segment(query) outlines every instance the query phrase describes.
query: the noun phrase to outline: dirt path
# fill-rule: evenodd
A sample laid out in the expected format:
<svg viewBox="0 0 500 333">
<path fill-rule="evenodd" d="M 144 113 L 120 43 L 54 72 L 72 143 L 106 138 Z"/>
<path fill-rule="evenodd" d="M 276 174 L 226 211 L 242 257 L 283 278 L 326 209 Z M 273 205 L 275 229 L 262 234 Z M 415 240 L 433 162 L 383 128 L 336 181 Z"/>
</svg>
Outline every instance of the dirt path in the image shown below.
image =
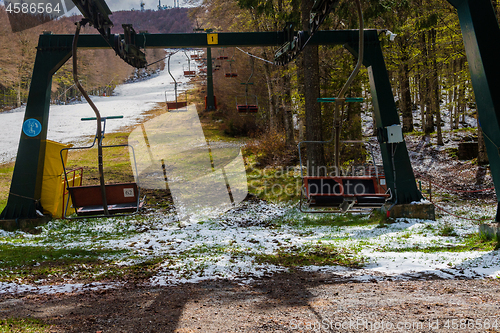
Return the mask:
<svg viewBox="0 0 500 333">
<path fill-rule="evenodd" d="M 426 280 L 369 282 L 355 283 L 339 279 L 332 275 L 299 272 L 295 274 L 280 274 L 246 285 L 240 285 L 227 281 L 217 281 L 158 288 L 129 285 L 113 290 L 47 296 L 31 295 L 0 299 L 0 318 L 15 317 L 30 317 L 39 318 L 53 325 L 53 332 L 203 332 L 439 332 L 500 332 L 500 280 L 437 280 L 430 277 L 421 277 Z"/>
</svg>

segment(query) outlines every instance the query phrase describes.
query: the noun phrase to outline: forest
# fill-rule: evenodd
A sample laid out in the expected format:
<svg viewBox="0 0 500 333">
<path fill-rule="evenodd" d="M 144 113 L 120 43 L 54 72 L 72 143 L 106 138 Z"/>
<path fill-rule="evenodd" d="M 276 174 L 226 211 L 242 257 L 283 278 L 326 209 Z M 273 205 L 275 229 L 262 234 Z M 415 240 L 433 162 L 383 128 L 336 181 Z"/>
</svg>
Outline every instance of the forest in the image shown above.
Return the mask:
<svg viewBox="0 0 500 333">
<path fill-rule="evenodd" d="M 0 111 L 20 106 L 27 101 L 39 35 L 45 31 L 49 31 L 53 33 L 74 34 L 74 23 L 81 19 L 81 16 L 63 17 L 32 28 L 13 33 L 4 7 L 0 5 Z M 143 75 L 144 70 L 138 72 L 124 62 L 111 50 L 80 50 L 79 64 L 80 80 L 87 91 L 91 94 L 110 94 L 116 85 L 122 83 L 133 75 Z M 163 33 L 192 32 L 193 26 L 187 16 L 189 10 L 184 8 L 175 8 L 158 12 L 152 11 L 123 11 L 114 13 L 111 18 L 114 24 L 112 33 L 123 33 L 122 24 L 127 23 L 132 23 L 137 31 L 147 31 L 151 33 Z M 71 63 L 67 63 L 53 76 L 52 97 L 52 103 L 65 103 L 80 97 L 73 84 Z M 162 58 L 166 55 L 162 49 L 145 50 L 150 63 Z M 163 67 L 163 61 L 148 68 L 147 72 L 153 72 Z M 88 26 L 83 29 L 82 33 L 96 33 L 94 28 Z"/>
<path fill-rule="evenodd" d="M 282 164 L 294 159 L 296 142 L 303 140 L 321 140 L 329 137 L 332 130 L 333 107 L 327 103 L 315 103 L 317 97 L 334 97 L 348 77 L 356 61 L 346 49 L 338 46 L 309 46 L 297 60 L 285 66 L 273 66 L 275 48 L 213 48 L 214 80 L 219 112 L 225 120 L 223 128 L 227 134 L 234 136 L 255 136 L 265 132 L 262 140 L 273 143 L 268 150 L 274 154 L 262 154 L 263 164 Z M 437 144 L 443 144 L 443 127 L 452 130 L 476 128 L 474 95 L 472 89 L 456 10 L 446 1 L 377 1 L 363 1 L 365 29 L 388 29 L 396 38 L 380 33 L 383 50 L 404 132 L 437 133 Z M 152 33 L 191 32 L 194 26 L 219 32 L 270 31 L 281 31 L 287 22 L 291 22 L 295 30 L 307 30 L 312 0 L 275 0 L 271 1 L 251 0 L 205 0 L 193 2 L 198 6 L 190 8 L 176 8 L 165 11 L 139 11 L 117 12 L 111 17 L 115 24 L 112 33 L 118 33 L 122 23 L 131 23 L 136 30 Z M 79 17 L 62 18 L 34 28 L 11 34 L 4 7 L 0 7 L 0 107 L 6 109 L 26 103 L 38 35 L 45 30 L 57 33 L 73 33 L 73 24 Z M 93 94 L 109 94 L 115 86 L 136 72 L 124 63 L 110 50 L 82 50 L 81 65 L 83 86 Z M 350 97 L 366 97 L 364 104 L 348 104 L 343 119 L 343 139 L 358 140 L 369 134 L 362 127 L 362 118 L 372 116 L 367 72 L 364 68 L 348 92 Z M 324 30 L 356 29 L 359 23 L 352 3 L 342 1 L 319 29 Z M 78 96 L 71 79 L 71 69 L 67 64 L 54 75 L 52 99 L 54 103 L 65 103 Z M 243 117 L 236 112 L 236 102 L 245 98 L 245 83 L 249 81 L 247 98 L 258 104 L 261 112 L 253 116 Z M 342 154 L 346 160 L 363 159 L 358 150 L 344 146 Z M 482 141 L 482 133 L 476 129 L 479 143 L 479 164 L 488 163 Z M 162 58 L 163 50 L 147 50 L 149 63 Z M 154 71 L 163 66 L 162 62 L 148 69 Z M 95 33 L 92 28 L 87 27 L 84 33 Z M 249 57 L 245 52 L 250 53 L 261 59 Z M 498 13 L 497 0 L 492 2 Z M 330 149 L 325 151 L 328 160 Z"/>
<path fill-rule="evenodd" d="M 436 133 L 436 144 L 443 145 L 443 128 L 450 130 L 466 129 L 479 139 L 479 164 L 487 163 L 481 131 L 477 131 L 475 101 L 456 10 L 446 1 L 425 0 L 413 1 L 377 1 L 362 1 L 365 29 L 388 29 L 392 34 L 393 39 L 384 33 L 380 34 L 385 59 L 404 132 Z M 227 55 L 229 60 L 214 62 L 220 70 L 214 74 L 215 90 L 220 108 L 230 120 L 225 131 L 233 135 L 245 135 L 262 132 L 273 142 L 272 151 L 281 153 L 295 147 L 291 144 L 299 140 L 323 140 L 331 136 L 333 111 L 331 105 L 315 102 L 317 97 L 335 97 L 354 67 L 357 60 L 341 46 L 308 46 L 294 62 L 282 67 L 272 65 L 276 48 L 249 48 L 244 50 L 268 61 L 254 60 L 251 93 L 256 95 L 262 112 L 256 117 L 238 117 L 235 107 L 235 96 L 244 95 L 244 87 L 234 81 L 246 82 L 252 70 L 250 57 L 236 49 L 218 49 L 213 56 Z M 278 31 L 283 29 L 286 22 L 292 22 L 296 31 L 308 29 L 309 12 L 314 0 L 278 0 L 268 1 L 252 0 L 205 0 L 191 14 L 205 27 L 218 31 Z M 364 135 L 361 124 L 362 117 L 371 115 L 368 75 L 363 68 L 347 95 L 351 97 L 367 97 L 363 104 L 348 103 L 343 121 L 343 139 L 358 140 Z M 358 29 L 358 20 L 354 3 L 342 1 L 319 29 L 326 30 Z M 264 163 L 279 164 L 284 162 L 289 154 L 278 156 L 272 154 Z M 343 148 L 343 156 L 347 159 L 359 159 L 351 148 Z M 238 78 L 224 77 L 228 71 L 237 72 Z M 498 14 L 498 2 L 493 0 L 493 6 Z M 277 150 L 276 139 L 283 144 Z M 307 90 L 312 94 L 308 103 Z"/>
</svg>

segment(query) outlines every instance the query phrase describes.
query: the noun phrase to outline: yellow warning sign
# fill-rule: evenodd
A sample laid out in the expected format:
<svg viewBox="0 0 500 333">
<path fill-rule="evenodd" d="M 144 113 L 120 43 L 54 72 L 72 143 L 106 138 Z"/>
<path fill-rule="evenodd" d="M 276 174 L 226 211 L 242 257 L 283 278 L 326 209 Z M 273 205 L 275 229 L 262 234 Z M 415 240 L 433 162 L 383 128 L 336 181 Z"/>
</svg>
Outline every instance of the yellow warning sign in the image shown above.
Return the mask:
<svg viewBox="0 0 500 333">
<path fill-rule="evenodd" d="M 207 42 L 209 45 L 212 44 L 218 44 L 218 34 L 207 34 Z"/>
</svg>

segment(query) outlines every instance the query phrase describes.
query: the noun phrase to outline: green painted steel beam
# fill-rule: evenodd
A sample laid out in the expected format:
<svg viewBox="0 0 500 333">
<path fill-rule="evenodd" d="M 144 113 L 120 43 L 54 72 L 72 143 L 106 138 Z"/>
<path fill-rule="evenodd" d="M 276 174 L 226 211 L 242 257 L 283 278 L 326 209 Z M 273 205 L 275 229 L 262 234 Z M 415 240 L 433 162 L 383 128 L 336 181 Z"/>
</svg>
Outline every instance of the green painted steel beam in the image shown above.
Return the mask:
<svg viewBox="0 0 500 333">
<path fill-rule="evenodd" d="M 374 111 L 374 122 L 379 132 L 385 131 L 386 127 L 400 124 L 399 118 L 393 95 L 391 86 L 377 32 L 373 31 L 365 31 L 365 46 L 363 63 L 368 69 L 372 100 Z M 408 204 L 412 202 L 421 200 L 422 196 L 417 187 L 407 148 L 405 141 L 392 144 L 379 140 L 383 162 L 384 171 L 388 187 L 390 188 L 393 195 L 392 202 L 399 204 Z M 358 55 L 358 40 L 347 43 L 346 47 L 356 58 Z M 394 154 L 394 165 L 392 157 Z"/>
<path fill-rule="evenodd" d="M 136 46 L 150 48 L 195 48 L 245 46 L 278 46 L 284 43 L 284 33 L 281 31 L 277 32 L 253 32 L 233 33 L 229 32 L 217 33 L 218 39 L 218 44 L 208 44 L 208 34 L 204 33 L 155 34 L 138 34 L 136 37 Z M 340 31 L 318 31 L 311 39 L 309 44 L 316 45 L 340 45 L 357 41 L 358 35 L 358 30 L 342 30 Z M 57 49 L 66 50 L 70 50 L 72 45 L 73 35 L 67 34 L 45 34 L 40 36 L 38 49 L 43 50 L 53 50 Z M 90 48 L 94 49 L 99 48 L 103 49 L 111 47 L 101 35 L 95 34 L 89 34 L 87 35 L 80 35 L 78 42 L 78 48 Z M 364 30 L 369 31 L 377 32 L 377 30 Z"/>
<path fill-rule="evenodd" d="M 457 10 L 462 32 L 465 49 L 468 61 L 472 84 L 476 100 L 479 121 L 485 137 L 485 143 L 490 164 L 490 168 L 494 184 L 496 189 L 500 188 L 500 96 L 498 92 L 500 88 L 500 62 L 498 58 L 500 54 L 500 30 L 493 6 L 490 0 L 448 0 Z M 500 197 L 497 193 L 498 204 L 496 221 L 500 223 Z"/>
<path fill-rule="evenodd" d="M 64 48 L 59 48 L 49 52 L 38 49 L 36 56 L 32 78 L 19 145 L 7 205 L 0 215 L 0 219 L 14 219 L 37 218 L 36 210 L 41 208 L 40 202 L 41 195 L 47 133 L 52 80 L 52 76 L 71 56 L 70 51 Z M 30 131 L 29 126 L 24 125 L 35 122 L 40 123 L 39 133 Z"/>
</svg>

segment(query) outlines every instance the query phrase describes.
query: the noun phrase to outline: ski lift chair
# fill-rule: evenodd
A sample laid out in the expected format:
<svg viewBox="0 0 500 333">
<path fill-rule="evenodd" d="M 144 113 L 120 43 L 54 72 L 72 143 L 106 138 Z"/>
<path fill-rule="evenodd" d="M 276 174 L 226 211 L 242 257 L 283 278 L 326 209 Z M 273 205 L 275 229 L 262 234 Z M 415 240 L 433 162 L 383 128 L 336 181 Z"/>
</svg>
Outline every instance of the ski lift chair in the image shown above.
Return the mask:
<svg viewBox="0 0 500 333">
<path fill-rule="evenodd" d="M 345 175 L 330 175 L 326 176 L 308 175 L 303 174 L 301 143 L 299 146 L 299 157 L 301 168 L 302 183 L 303 182 L 299 207 L 302 212 L 326 212 L 330 213 L 343 212 L 362 212 L 368 210 L 382 207 L 391 197 L 391 194 L 387 187 L 383 166 L 376 164 L 372 148 L 371 152 L 373 163 L 363 165 L 357 168 L 353 167 L 351 174 Z M 329 208 L 328 210 L 319 210 L 305 211 L 302 207 L 305 203 L 307 207 L 314 208 L 318 207 Z M 340 141 L 340 143 L 363 143 L 363 141 Z M 336 158 L 337 171 L 339 173 L 338 163 Z"/>
<path fill-rule="evenodd" d="M 237 111 L 241 114 L 250 113 L 257 113 L 259 109 L 258 103 L 258 99 L 256 95 L 250 95 L 248 92 L 248 87 L 254 83 L 250 81 L 254 72 L 254 63 L 253 58 L 250 58 L 251 62 L 251 66 L 252 70 L 247 82 L 243 82 L 240 84 L 245 85 L 245 95 L 240 97 L 239 101 L 237 96 L 236 99 L 236 107 Z M 245 103 L 240 103 L 243 99 Z"/>
<path fill-rule="evenodd" d="M 259 111 L 258 100 L 256 95 L 249 95 L 247 94 L 243 96 L 236 97 L 236 108 L 239 113 L 256 113 Z M 239 101 L 244 101 L 244 103 L 239 103 Z"/>
<path fill-rule="evenodd" d="M 184 52 L 185 56 L 187 57 L 188 63 L 188 71 L 184 70 L 184 76 L 187 77 L 195 77 L 196 75 L 196 71 L 192 70 L 191 69 L 190 63 L 191 61 L 190 57 L 188 56 L 186 52 Z"/>
<path fill-rule="evenodd" d="M 236 71 L 233 71 L 233 67 L 232 64 L 235 60 L 234 59 L 235 51 L 234 49 L 233 56 L 228 60 L 229 64 L 229 71 L 227 72 L 225 72 L 225 77 L 230 78 L 237 77 L 238 75 Z"/>
<path fill-rule="evenodd" d="M 360 212 L 368 209 L 381 208 L 390 197 L 385 184 L 385 175 L 371 175 L 359 176 L 351 175 L 349 176 L 303 176 L 303 189 L 301 195 L 300 210 L 303 211 L 302 206 L 305 198 L 308 207 L 316 207 L 331 208 L 326 211 L 308 211 L 311 212 L 327 212 L 331 213 L 338 212 Z"/>
<path fill-rule="evenodd" d="M 120 215 L 131 215 L 139 212 L 142 207 L 144 202 L 140 198 L 140 190 L 135 182 L 110 184 L 92 185 L 71 186 L 68 177 L 65 177 L 66 187 L 70 195 L 66 197 L 63 218 L 70 219 L 86 217 L 106 217 Z M 65 148 L 61 150 L 61 158 L 63 165 L 64 174 L 66 175 L 66 167 L 62 158 L 64 150 L 84 150 L 93 148 L 97 143 L 99 158 L 99 168 L 100 178 L 104 177 L 102 165 L 102 148 L 125 147 L 129 147 L 133 157 L 133 167 L 137 170 L 134 148 L 127 144 L 103 146 L 102 141 L 104 137 L 106 120 L 111 119 L 120 119 L 124 116 L 112 116 L 110 117 L 101 117 L 100 120 L 103 124 L 101 132 L 99 126 L 92 145 L 85 147 L 75 147 Z M 65 212 L 68 211 L 70 199 L 73 207 L 76 211 L 77 217 L 67 217 Z M 99 120 L 96 116 L 91 118 L 82 118 L 81 121 L 88 121 Z"/>
<path fill-rule="evenodd" d="M 76 86 L 87 101 L 95 113 L 96 117 L 92 118 L 82 118 L 83 121 L 90 120 L 96 120 L 97 124 L 96 134 L 92 145 L 88 147 L 72 147 L 61 150 L 61 158 L 65 177 L 66 187 L 69 194 L 63 213 L 63 218 L 67 218 L 65 215 L 68 210 L 69 198 L 72 200 L 73 206 L 76 210 L 77 218 L 84 216 L 99 217 L 108 217 L 115 214 L 122 215 L 130 215 L 138 212 L 143 207 L 143 201 L 140 200 L 140 193 L 136 183 L 110 184 L 106 184 L 104 179 L 103 156 L 103 148 L 120 147 L 128 146 L 132 153 L 134 164 L 133 166 L 137 172 L 135 157 L 135 153 L 132 146 L 127 145 L 119 145 L 103 146 L 102 142 L 104 137 L 106 120 L 123 118 L 123 116 L 103 117 L 102 118 L 99 111 L 79 82 L 78 76 L 77 46 L 82 24 L 85 25 L 86 21 L 78 22 L 72 46 L 73 70 L 73 78 Z M 64 162 L 63 154 L 63 150 L 89 149 L 97 144 L 99 179 L 99 185 L 81 186 L 71 186 Z"/>
<path fill-rule="evenodd" d="M 379 173 L 376 167 L 375 172 L 361 175 L 331 176 L 324 176 L 304 175 L 301 149 L 303 144 L 325 144 L 335 141 L 334 164 L 338 173 L 340 169 L 339 157 L 340 153 L 340 143 L 352 143 L 356 141 L 340 141 L 340 133 L 342 121 L 342 116 L 339 109 L 346 102 L 362 102 L 363 98 L 344 98 L 345 94 L 359 71 L 363 61 L 364 47 L 364 25 L 360 1 L 356 1 L 359 18 L 359 44 L 358 61 L 355 68 L 342 88 L 338 96 L 334 98 L 319 98 L 318 102 L 335 102 L 334 124 L 331 138 L 326 141 L 308 141 L 300 142 L 298 146 L 301 170 L 302 186 L 299 208 L 302 212 L 321 213 L 331 213 L 361 211 L 380 207 L 392 197 L 386 187 L 384 175 Z M 303 210 L 304 198 L 308 207 L 327 207 L 330 209 L 314 210 Z"/>
<path fill-rule="evenodd" d="M 178 86 L 179 84 L 171 72 L 170 67 L 170 55 L 168 58 L 167 64 L 168 72 L 171 77 L 173 81 L 174 87 L 174 91 L 175 101 L 168 101 L 167 98 L 167 91 L 165 91 L 165 98 L 167 111 L 174 110 L 183 111 L 187 111 L 187 91 L 186 94 L 186 100 L 184 101 L 179 101 L 178 98 Z"/>
</svg>

